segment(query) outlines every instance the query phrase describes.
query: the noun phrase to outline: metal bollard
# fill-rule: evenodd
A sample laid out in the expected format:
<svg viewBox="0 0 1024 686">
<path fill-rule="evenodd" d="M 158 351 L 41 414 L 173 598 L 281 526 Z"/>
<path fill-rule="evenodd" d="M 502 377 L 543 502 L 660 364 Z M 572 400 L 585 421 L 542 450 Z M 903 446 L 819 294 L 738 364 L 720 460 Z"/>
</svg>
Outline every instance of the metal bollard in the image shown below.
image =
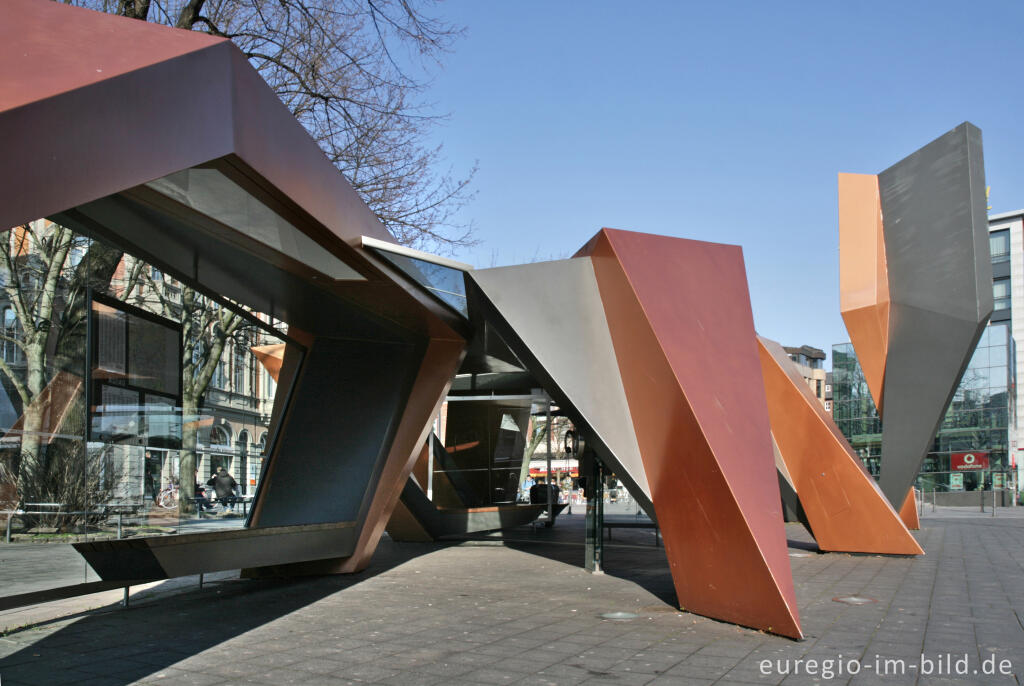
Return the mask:
<svg viewBox="0 0 1024 686">
<path fill-rule="evenodd" d="M 996 490 L 994 487 L 992 490 L 992 509 L 991 516 L 995 518 L 996 500 Z"/>
<path fill-rule="evenodd" d="M 123 535 L 122 519 L 123 515 L 119 510 L 118 514 L 117 531 L 117 539 L 122 539 Z"/>
<path fill-rule="evenodd" d="M 933 487 L 932 511 L 934 513 L 936 510 L 936 489 L 937 488 Z"/>
<path fill-rule="evenodd" d="M 917 501 L 919 517 L 923 516 L 924 508 L 924 501 L 925 497 L 924 494 L 923 485 L 919 494 L 915 487 L 915 500 Z"/>
<path fill-rule="evenodd" d="M 6 526 L 6 535 L 5 539 L 8 544 L 11 542 L 11 528 L 12 524 L 13 514 L 9 514 Z"/>
<path fill-rule="evenodd" d="M 129 606 L 129 587 L 125 586 L 123 590 L 123 594 L 122 607 L 126 610 Z"/>
<path fill-rule="evenodd" d="M 204 574 L 200 572 L 199 577 L 199 588 L 201 589 L 203 588 L 204 578 Z"/>
<path fill-rule="evenodd" d="M 985 511 L 985 500 L 984 491 L 979 491 L 980 495 L 980 512 L 984 513 Z"/>
</svg>

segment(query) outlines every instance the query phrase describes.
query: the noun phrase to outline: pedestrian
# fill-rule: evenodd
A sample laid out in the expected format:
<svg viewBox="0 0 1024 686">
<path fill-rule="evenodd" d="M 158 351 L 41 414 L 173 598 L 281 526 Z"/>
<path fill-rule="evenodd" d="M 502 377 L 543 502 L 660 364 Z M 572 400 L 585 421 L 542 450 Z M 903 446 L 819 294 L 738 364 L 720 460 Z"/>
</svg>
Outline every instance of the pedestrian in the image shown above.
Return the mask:
<svg viewBox="0 0 1024 686">
<path fill-rule="evenodd" d="M 233 476 L 232 477 L 222 465 L 213 475 L 207 485 L 212 485 L 217 497 L 217 501 L 223 506 L 223 512 L 234 506 L 234 492 L 238 485 Z"/>
</svg>

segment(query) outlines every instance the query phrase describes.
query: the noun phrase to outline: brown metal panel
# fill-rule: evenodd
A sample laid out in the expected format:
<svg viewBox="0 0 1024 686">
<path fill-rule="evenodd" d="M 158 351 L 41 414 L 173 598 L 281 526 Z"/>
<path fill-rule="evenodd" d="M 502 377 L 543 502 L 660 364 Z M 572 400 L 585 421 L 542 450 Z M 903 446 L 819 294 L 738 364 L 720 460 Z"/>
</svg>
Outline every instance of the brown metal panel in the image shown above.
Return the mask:
<svg viewBox="0 0 1024 686">
<path fill-rule="evenodd" d="M 794 489 L 806 515 L 813 535 L 822 550 L 863 553 L 920 555 L 923 551 L 862 464 L 784 350 L 778 343 L 759 337 L 758 342 L 772 432 Z"/>
<path fill-rule="evenodd" d="M 680 605 L 688 611 L 793 637 L 801 636 L 785 535 L 770 432 L 741 251 L 738 247 L 604 229 L 580 253 L 591 255 L 654 504 Z"/>
<path fill-rule="evenodd" d="M 899 516 L 908 529 L 917 530 L 921 529 L 920 524 L 915 488 L 912 487 L 908 493 L 900 509 Z"/>
<path fill-rule="evenodd" d="M 889 292 L 883 226 L 878 180 L 876 175 L 852 174 L 839 174 L 840 309 L 874 400 L 881 413 L 889 332 Z"/>
</svg>

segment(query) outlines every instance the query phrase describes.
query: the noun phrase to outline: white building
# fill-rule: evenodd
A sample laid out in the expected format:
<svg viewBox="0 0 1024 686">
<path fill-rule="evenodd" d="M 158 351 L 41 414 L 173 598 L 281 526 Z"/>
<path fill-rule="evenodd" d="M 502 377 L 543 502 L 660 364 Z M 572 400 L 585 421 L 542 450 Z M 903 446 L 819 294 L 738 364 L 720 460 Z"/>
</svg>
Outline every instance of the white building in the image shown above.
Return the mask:
<svg viewBox="0 0 1024 686">
<path fill-rule="evenodd" d="M 1024 341 L 1024 209 L 989 216 L 990 245 L 992 258 L 994 307 L 991 323 L 1010 321 L 1011 333 L 1015 342 Z M 1015 390 L 1015 381 L 1024 377 L 1024 359 L 1017 354 L 1014 366 L 1014 392 L 1010 394 L 1015 408 L 1009 420 L 1010 459 L 1017 469 L 1017 482 L 1021 484 L 1024 474 L 1024 437 L 1017 427 L 1024 427 L 1024 408 L 1018 400 Z M 1014 308 L 1018 310 L 1018 316 L 1013 315 Z"/>
</svg>

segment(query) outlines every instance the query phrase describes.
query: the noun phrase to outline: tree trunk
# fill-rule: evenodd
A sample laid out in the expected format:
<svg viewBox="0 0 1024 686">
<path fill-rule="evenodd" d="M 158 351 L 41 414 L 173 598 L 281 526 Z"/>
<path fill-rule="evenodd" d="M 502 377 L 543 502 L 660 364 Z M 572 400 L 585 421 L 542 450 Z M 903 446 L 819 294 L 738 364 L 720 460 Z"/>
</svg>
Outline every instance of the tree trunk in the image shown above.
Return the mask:
<svg viewBox="0 0 1024 686">
<path fill-rule="evenodd" d="M 184 515 L 192 515 L 195 511 L 195 490 L 197 462 L 196 452 L 198 432 L 198 409 L 196 399 L 192 394 L 185 392 L 182 398 L 182 440 L 179 467 L 179 514 Z"/>
</svg>

